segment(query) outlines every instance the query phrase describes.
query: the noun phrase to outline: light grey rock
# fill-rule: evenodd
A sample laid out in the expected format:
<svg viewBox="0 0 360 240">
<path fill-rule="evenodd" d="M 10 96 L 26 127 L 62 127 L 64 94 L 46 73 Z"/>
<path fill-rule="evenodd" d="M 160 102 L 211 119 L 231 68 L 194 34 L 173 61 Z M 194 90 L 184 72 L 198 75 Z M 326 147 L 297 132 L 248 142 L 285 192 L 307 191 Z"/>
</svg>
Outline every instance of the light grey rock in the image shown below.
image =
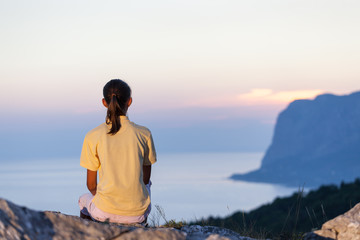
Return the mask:
<svg viewBox="0 0 360 240">
<path fill-rule="evenodd" d="M 167 240 L 171 239 L 178 240 L 183 240 L 187 239 L 185 233 L 174 229 L 168 228 L 139 228 L 132 231 L 122 234 L 117 237 L 111 239 L 118 240 L 131 240 L 135 239 L 148 240 Z"/>
<path fill-rule="evenodd" d="M 305 240 L 322 240 L 326 239 L 347 240 L 360 240 L 360 202 L 357 205 L 344 214 L 340 215 L 337 217 L 323 224 L 321 230 L 315 231 L 306 235 Z"/>
<path fill-rule="evenodd" d="M 238 234 L 230 230 L 216 227 L 186 226 L 179 230 L 171 228 L 165 228 L 161 227 L 155 228 L 145 228 L 140 225 L 123 225 L 103 223 L 98 223 L 82 219 L 76 216 L 72 216 L 50 211 L 41 212 L 22 207 L 0 198 L 0 239 L 12 240 L 49 239 L 59 240 L 72 239 L 82 239 L 86 240 L 99 239 L 130 240 L 130 239 L 153 240 L 233 240 L 251 240 L 250 238 L 242 237 Z"/>
<path fill-rule="evenodd" d="M 80 217 L 66 215 L 54 212 L 41 212 L 18 206 L 10 202 L 0 198 L 0 239 L 6 239 L 10 240 L 14 239 L 52 239 L 56 240 L 67 239 L 107 239 L 111 237 L 116 236 L 124 232 L 131 230 L 131 227 L 119 226 L 114 226 L 107 224 L 101 224 L 78 218 Z"/>
<path fill-rule="evenodd" d="M 187 233 L 187 239 L 196 240 L 204 239 L 209 240 L 254 240 L 254 239 L 246 237 L 241 236 L 237 233 L 228 229 L 217 227 L 211 226 L 207 226 L 191 225 L 189 226 L 185 226 L 181 228 L 181 232 L 182 231 Z"/>
</svg>

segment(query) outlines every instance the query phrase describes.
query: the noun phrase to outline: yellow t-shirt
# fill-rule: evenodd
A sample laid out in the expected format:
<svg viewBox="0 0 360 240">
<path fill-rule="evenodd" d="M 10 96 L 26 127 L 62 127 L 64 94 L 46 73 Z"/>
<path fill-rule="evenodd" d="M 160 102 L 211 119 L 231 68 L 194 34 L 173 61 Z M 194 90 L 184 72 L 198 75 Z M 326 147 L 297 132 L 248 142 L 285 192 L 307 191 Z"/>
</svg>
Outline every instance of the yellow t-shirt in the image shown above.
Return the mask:
<svg viewBox="0 0 360 240">
<path fill-rule="evenodd" d="M 84 140 L 80 162 L 81 166 L 93 171 L 99 171 L 99 178 L 96 195 L 93 200 L 95 206 L 105 212 L 125 216 L 139 216 L 144 214 L 150 203 L 150 197 L 143 181 L 143 173 L 142 169 L 143 165 L 150 165 L 156 162 L 156 154 L 151 133 L 147 128 L 137 125 L 132 122 L 125 116 L 120 116 L 121 126 L 120 130 L 114 135 L 107 134 L 112 126 L 104 123 L 87 133 Z"/>
</svg>

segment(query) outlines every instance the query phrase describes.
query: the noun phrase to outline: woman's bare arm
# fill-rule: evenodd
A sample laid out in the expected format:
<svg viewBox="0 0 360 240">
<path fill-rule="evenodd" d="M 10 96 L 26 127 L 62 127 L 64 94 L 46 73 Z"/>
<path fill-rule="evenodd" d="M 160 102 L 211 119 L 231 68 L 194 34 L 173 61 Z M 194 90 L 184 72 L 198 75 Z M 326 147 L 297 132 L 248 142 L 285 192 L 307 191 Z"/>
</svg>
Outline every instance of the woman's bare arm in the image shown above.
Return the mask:
<svg viewBox="0 0 360 240">
<path fill-rule="evenodd" d="M 92 171 L 88 169 L 87 172 L 87 186 L 88 190 L 93 194 L 91 195 L 95 195 L 96 194 L 97 186 L 97 171 Z"/>
<path fill-rule="evenodd" d="M 151 172 L 151 165 L 143 165 L 143 182 L 146 184 L 148 184 L 150 180 Z"/>
</svg>

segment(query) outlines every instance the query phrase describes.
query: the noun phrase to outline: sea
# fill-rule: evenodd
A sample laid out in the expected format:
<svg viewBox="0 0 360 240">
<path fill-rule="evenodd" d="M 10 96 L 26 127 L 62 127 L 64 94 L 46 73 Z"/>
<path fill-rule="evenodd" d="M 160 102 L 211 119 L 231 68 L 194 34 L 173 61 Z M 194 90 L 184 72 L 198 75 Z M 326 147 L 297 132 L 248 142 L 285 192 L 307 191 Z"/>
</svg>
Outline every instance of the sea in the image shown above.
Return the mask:
<svg viewBox="0 0 360 240">
<path fill-rule="evenodd" d="M 211 216 L 216 217 L 223 217 L 231 214 L 236 211 L 249 211 L 272 201 L 277 197 L 290 195 L 299 189 L 273 184 L 244 182 L 230 180 L 229 177 L 234 173 L 245 173 L 259 168 L 264 153 L 224 152 L 218 153 L 205 152 L 203 153 L 159 153 L 157 162 L 153 165 L 151 178 L 152 184 L 151 192 L 152 204 L 152 211 L 150 217 L 161 223 L 170 220 L 190 222 Z M 2 161 L 0 169 L 0 196 L 17 204 L 37 210 L 45 210 L 56 211 L 72 215 L 79 215 L 78 199 L 80 195 L 87 192 L 86 183 L 86 170 L 79 166 L 79 158 L 61 158 L 51 159 Z"/>
</svg>

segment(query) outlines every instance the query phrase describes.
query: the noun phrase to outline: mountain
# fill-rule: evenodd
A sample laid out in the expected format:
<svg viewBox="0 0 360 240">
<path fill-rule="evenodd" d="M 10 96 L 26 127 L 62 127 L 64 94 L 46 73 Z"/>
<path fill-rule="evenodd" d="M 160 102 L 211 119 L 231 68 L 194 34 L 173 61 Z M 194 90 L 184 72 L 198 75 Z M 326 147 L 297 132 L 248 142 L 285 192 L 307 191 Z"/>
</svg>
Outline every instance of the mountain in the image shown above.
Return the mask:
<svg viewBox="0 0 360 240">
<path fill-rule="evenodd" d="M 334 183 L 338 183 L 342 181 L 351 181 L 360 176 L 360 92 L 356 92 L 349 95 L 339 96 L 328 94 L 320 95 L 313 100 L 297 100 L 291 103 L 284 111 L 279 114 L 276 124 L 272 142 L 263 159 L 260 169 L 244 174 L 234 174 L 230 178 L 236 180 L 284 184 L 290 186 L 295 186 L 316 187 L 322 184 Z"/>
</svg>

